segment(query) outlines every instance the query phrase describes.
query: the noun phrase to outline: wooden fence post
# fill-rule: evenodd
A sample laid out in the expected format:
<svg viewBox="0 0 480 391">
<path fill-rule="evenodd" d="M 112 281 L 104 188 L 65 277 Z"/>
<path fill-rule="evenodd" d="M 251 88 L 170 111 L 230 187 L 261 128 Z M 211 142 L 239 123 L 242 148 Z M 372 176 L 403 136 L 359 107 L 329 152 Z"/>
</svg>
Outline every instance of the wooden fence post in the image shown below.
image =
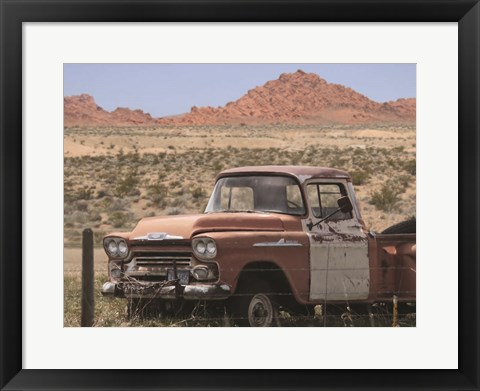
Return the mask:
<svg viewBox="0 0 480 391">
<path fill-rule="evenodd" d="M 92 327 L 94 320 L 94 267 L 93 244 L 93 231 L 88 228 L 83 230 L 82 245 L 82 288 L 81 311 L 81 327 Z"/>
<path fill-rule="evenodd" d="M 399 327 L 398 320 L 398 297 L 395 295 L 393 295 L 393 318 L 392 327 Z"/>
</svg>

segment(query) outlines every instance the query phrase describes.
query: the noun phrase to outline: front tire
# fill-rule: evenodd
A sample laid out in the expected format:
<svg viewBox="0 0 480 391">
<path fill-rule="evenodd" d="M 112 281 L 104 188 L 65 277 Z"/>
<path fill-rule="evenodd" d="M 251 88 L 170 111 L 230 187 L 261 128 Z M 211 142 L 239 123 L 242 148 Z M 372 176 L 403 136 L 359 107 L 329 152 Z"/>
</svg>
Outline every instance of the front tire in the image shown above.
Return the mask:
<svg viewBox="0 0 480 391">
<path fill-rule="evenodd" d="M 270 297 L 264 294 L 260 293 L 255 295 L 251 298 L 247 312 L 248 323 L 250 327 L 268 327 L 273 326 L 278 317 L 278 312 L 275 305 L 270 298 Z"/>
<path fill-rule="evenodd" d="M 278 308 L 273 291 L 267 283 L 262 281 L 255 281 L 247 286 L 243 285 L 238 291 L 235 297 L 232 298 L 232 310 L 236 324 L 243 327 L 269 327 L 278 325 Z"/>
</svg>

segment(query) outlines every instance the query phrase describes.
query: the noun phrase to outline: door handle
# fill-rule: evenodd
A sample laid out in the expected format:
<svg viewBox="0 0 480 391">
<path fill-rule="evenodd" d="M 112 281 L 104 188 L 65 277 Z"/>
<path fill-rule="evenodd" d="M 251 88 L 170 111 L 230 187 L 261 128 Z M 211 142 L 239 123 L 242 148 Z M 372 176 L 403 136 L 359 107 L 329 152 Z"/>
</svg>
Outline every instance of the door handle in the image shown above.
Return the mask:
<svg viewBox="0 0 480 391">
<path fill-rule="evenodd" d="M 349 228 L 361 228 L 363 227 L 359 224 L 352 224 L 354 225 L 350 225 Z"/>
</svg>

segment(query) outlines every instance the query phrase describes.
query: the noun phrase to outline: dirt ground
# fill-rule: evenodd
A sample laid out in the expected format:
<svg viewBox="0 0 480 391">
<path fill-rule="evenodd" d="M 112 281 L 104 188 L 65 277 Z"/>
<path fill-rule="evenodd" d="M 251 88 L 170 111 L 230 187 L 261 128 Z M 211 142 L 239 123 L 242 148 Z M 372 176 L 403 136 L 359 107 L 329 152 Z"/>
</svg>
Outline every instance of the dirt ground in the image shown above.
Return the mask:
<svg viewBox="0 0 480 391">
<path fill-rule="evenodd" d="M 411 127 L 401 128 L 386 127 L 385 129 L 355 128 L 331 128 L 310 126 L 294 127 L 283 126 L 282 128 L 267 126 L 256 127 L 252 126 L 212 126 L 199 126 L 197 127 L 165 128 L 148 127 L 136 128 L 92 128 L 68 129 L 65 134 L 64 145 L 65 157 L 96 156 L 114 154 L 121 150 L 126 153 L 138 150 L 144 153 L 154 153 L 167 152 L 173 148 L 180 152 L 194 148 L 205 148 L 209 147 L 224 148 L 232 147 L 241 148 L 277 148 L 285 150 L 301 150 L 310 145 L 321 145 L 325 147 L 337 147 L 342 148 L 353 146 L 364 148 L 371 146 L 390 148 L 403 146 L 410 152 L 414 152 L 416 133 Z"/>
</svg>

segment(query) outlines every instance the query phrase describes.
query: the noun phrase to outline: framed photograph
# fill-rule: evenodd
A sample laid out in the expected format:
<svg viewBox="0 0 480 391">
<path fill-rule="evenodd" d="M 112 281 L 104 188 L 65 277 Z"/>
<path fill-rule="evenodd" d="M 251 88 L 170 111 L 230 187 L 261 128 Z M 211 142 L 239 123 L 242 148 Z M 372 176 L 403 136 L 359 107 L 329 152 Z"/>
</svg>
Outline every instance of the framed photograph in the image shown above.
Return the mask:
<svg viewBox="0 0 480 391">
<path fill-rule="evenodd" d="M 359 2 L 205 2 L 201 1 L 97 2 L 26 3 L 2 0 L 1 80 L 0 271 L 1 304 L 0 385 L 1 389 L 211 388 L 395 388 L 478 389 L 478 298 L 479 294 L 478 223 L 479 40 L 480 6 L 477 1 Z M 109 232 L 127 226 L 129 217 L 143 217 L 161 201 L 172 223 L 189 225 L 176 213 L 204 206 L 209 213 L 236 212 L 235 224 L 250 228 L 232 242 L 244 241 L 256 220 L 254 214 L 264 214 L 262 224 L 294 224 L 295 218 L 305 217 L 305 231 L 342 224 L 330 216 L 357 215 L 356 205 L 348 202 L 354 196 L 347 182 L 332 189 L 332 180 L 314 182 L 315 174 L 342 178 L 342 172 L 278 172 L 295 159 L 295 144 L 312 166 L 323 160 L 334 166 L 351 169 L 340 155 L 346 150 L 369 167 L 369 173 L 354 172 L 354 181 L 375 184 L 390 183 L 397 191 L 387 205 L 384 198 L 371 203 L 374 230 L 385 230 L 390 212 L 398 204 L 417 217 L 419 267 L 407 267 L 416 287 L 416 318 L 401 318 L 399 327 L 372 327 L 376 317 L 365 316 L 366 325 L 352 320 L 350 307 L 338 317 L 340 327 L 305 327 L 242 328 L 198 322 L 191 327 L 156 327 L 164 324 L 124 321 L 125 307 L 100 303 L 102 314 L 90 328 L 79 317 L 79 278 L 64 275 L 68 246 L 79 243 L 80 221 L 97 225 L 94 238 L 109 267 L 96 284 L 106 295 L 139 286 L 117 284 L 117 276 L 135 275 L 134 282 L 157 273 L 166 296 L 171 286 L 195 297 L 208 289 L 230 289 L 234 284 L 212 286 L 189 282 L 208 280 L 216 271 L 207 258 L 225 238 L 221 234 L 198 237 L 193 248 L 198 265 L 177 257 L 163 270 L 144 254 L 125 267 L 119 253 L 130 246 L 166 240 L 181 247 L 184 234 L 163 227 L 160 219 L 136 227 L 131 236 Z M 251 78 L 260 69 L 286 69 L 284 74 L 265 79 L 265 84 L 236 95 L 257 96 L 261 88 L 275 90 L 278 83 L 322 84 L 320 69 L 328 73 L 326 65 L 340 64 L 365 85 L 382 84 L 382 72 L 389 67 L 413 70 L 413 92 L 399 103 L 369 103 L 369 113 L 340 103 L 314 122 L 332 124 L 348 111 L 351 128 L 337 128 L 337 133 L 308 133 L 308 123 L 297 123 L 281 141 L 267 123 L 270 113 L 263 107 L 265 146 L 258 150 L 278 165 L 274 170 L 224 171 L 207 206 L 208 190 L 199 168 L 207 165 L 211 177 L 230 166 L 249 166 L 250 157 L 234 151 L 243 143 L 262 143 L 247 116 L 232 127 L 225 118 L 248 109 L 250 117 L 258 116 L 245 100 L 218 103 L 223 109 L 189 107 L 183 116 L 168 108 L 174 97 L 166 85 L 177 76 L 176 86 L 196 84 L 196 69 L 206 68 L 213 77 L 195 90 L 196 99 L 188 105 L 201 106 L 207 91 L 233 88 L 224 74 L 235 66 L 239 71 L 229 78 Z M 159 108 L 131 105 L 153 113 L 103 107 L 90 96 L 78 95 L 92 79 L 98 86 L 122 67 L 127 76 L 136 73 L 150 79 L 150 94 L 163 89 L 171 96 Z M 100 123 L 107 117 L 126 122 L 179 123 L 177 135 L 146 133 L 142 140 L 126 131 L 120 135 L 105 128 L 93 139 L 71 130 L 80 125 Z M 247 291 L 250 301 L 237 319 L 226 312 L 222 323 L 245 318 L 252 325 L 292 320 L 288 308 L 273 306 L 272 295 Z M 196 164 L 196 186 L 181 187 L 169 173 L 163 174 L 175 191 L 145 183 L 132 193 L 132 182 L 151 178 L 140 166 L 158 167 L 159 156 L 163 168 Z M 285 255 L 305 245 L 301 239 L 264 234 L 251 247 L 260 252 L 277 246 Z M 309 277 L 306 304 L 311 305 L 342 288 L 318 286 L 319 272 Z M 366 116 L 387 122 L 393 118 L 414 122 L 401 130 L 357 128 L 356 121 L 367 123 Z M 285 211 L 263 193 L 251 199 L 244 189 L 263 188 L 266 179 L 286 196 Z M 218 133 L 188 127 L 213 114 L 225 122 Z M 368 99 L 353 89 L 327 84 L 332 91 L 350 101 Z M 108 165 L 133 156 L 148 144 L 137 168 Z M 400 250 L 409 259 L 416 246 L 397 244 L 385 249 L 393 261 Z M 314 153 L 338 142 L 337 136 L 349 144 L 319 160 Z M 295 196 L 290 176 L 302 180 L 306 195 Z M 105 83 L 110 96 L 137 94 Z M 203 157 L 187 146 L 191 139 L 206 145 Z M 106 204 L 123 199 L 129 204 L 120 214 Z M 361 283 L 348 294 L 361 297 L 369 288 Z M 316 213 L 306 188 L 315 189 L 319 207 Z M 360 204 L 375 196 L 360 187 Z M 397 74 L 397 85 L 405 87 L 412 81 Z M 401 280 L 406 292 L 411 292 L 411 278 Z M 149 75 L 150 71 L 172 75 L 167 79 Z M 285 107 L 295 119 L 306 115 Z M 318 320 L 324 308 L 311 306 Z M 86 106 L 95 108 L 93 115 L 81 110 Z M 309 267 L 323 269 L 310 258 Z M 361 73 L 369 67 L 376 77 Z M 229 197 L 223 196 L 222 185 L 229 189 Z M 344 195 L 329 208 L 324 205 Z M 268 201 L 276 207 L 258 207 Z M 286 217 L 270 216 L 281 211 Z M 291 71 L 288 64 L 300 65 Z"/>
</svg>

